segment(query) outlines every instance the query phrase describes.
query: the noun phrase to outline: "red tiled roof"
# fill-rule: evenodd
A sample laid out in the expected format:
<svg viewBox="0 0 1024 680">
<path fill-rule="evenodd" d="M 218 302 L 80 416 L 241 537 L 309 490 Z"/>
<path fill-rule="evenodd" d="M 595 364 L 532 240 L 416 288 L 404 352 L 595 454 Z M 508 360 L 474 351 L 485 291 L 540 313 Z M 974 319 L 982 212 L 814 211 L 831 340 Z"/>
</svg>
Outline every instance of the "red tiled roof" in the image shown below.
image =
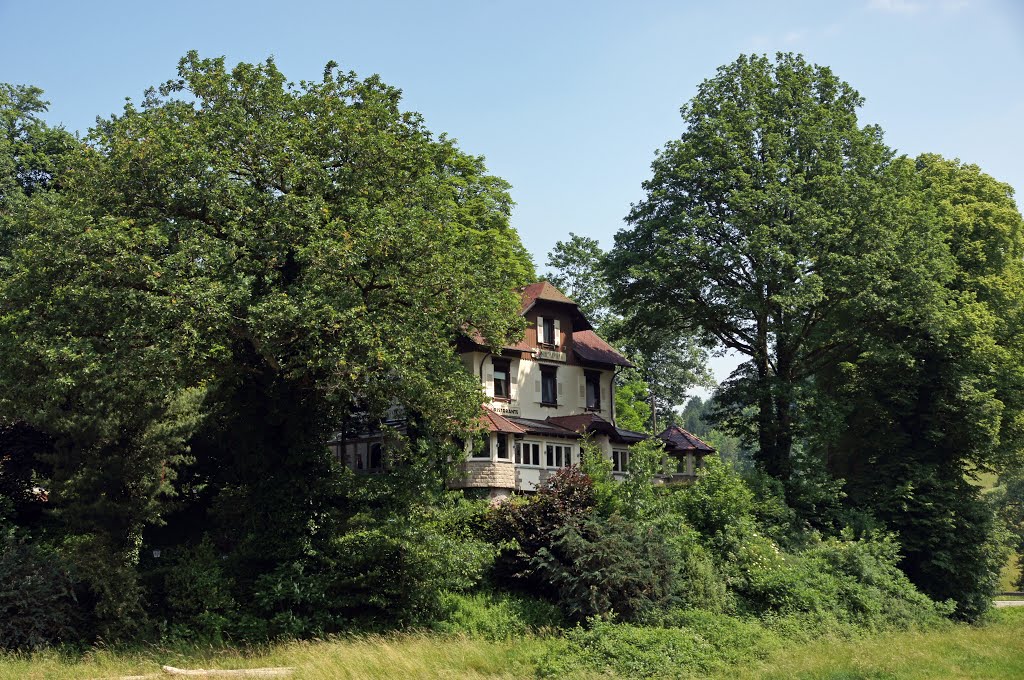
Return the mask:
<svg viewBox="0 0 1024 680">
<path fill-rule="evenodd" d="M 524 312 L 534 305 L 536 301 L 543 300 L 573 305 L 577 304 L 548 282 L 540 281 L 526 286 L 522 291 L 522 307 Z"/>
<path fill-rule="evenodd" d="M 612 442 L 630 444 L 639 442 L 648 439 L 649 435 L 643 433 L 635 432 L 615 427 L 612 423 L 595 413 L 587 413 L 578 415 L 562 416 L 549 416 L 546 422 L 550 423 L 579 434 L 594 433 L 607 435 Z"/>
<path fill-rule="evenodd" d="M 592 329 L 590 322 L 582 313 L 575 302 L 566 296 L 549 282 L 542 281 L 526 286 L 521 292 L 522 305 L 521 312 L 524 316 L 533 306 L 542 301 L 567 305 L 572 307 L 574 327 L 578 329 Z"/>
<path fill-rule="evenodd" d="M 695 435 L 680 427 L 674 425 L 665 429 L 665 430 L 657 436 L 670 444 L 670 446 L 682 451 L 700 451 L 713 453 L 715 449 Z"/>
<path fill-rule="evenodd" d="M 573 332 L 573 349 L 577 356 L 586 361 L 629 367 L 634 365 L 592 330 L 585 330 Z"/>
<path fill-rule="evenodd" d="M 522 434 L 526 432 L 526 429 L 484 406 L 480 420 L 489 432 L 495 432 L 517 434 Z"/>
<path fill-rule="evenodd" d="M 574 432 L 589 432 L 587 431 L 608 432 L 614 430 L 614 427 L 607 421 L 600 416 L 594 413 L 585 413 L 583 414 L 564 416 L 548 416 L 547 421 Z"/>
<path fill-rule="evenodd" d="M 544 420 L 530 419 L 518 417 L 510 417 L 509 420 L 515 424 L 523 428 L 526 433 L 546 436 L 577 437 L 578 433 L 561 426 L 549 419 Z"/>
<path fill-rule="evenodd" d="M 522 303 L 521 314 L 525 315 L 537 302 L 543 301 L 570 305 L 573 309 L 574 327 L 580 330 L 573 334 L 574 341 L 580 332 L 592 332 L 592 326 L 579 310 L 577 304 L 548 282 L 542 281 L 528 285 L 520 291 Z M 526 351 L 531 351 L 535 348 L 528 345 L 524 339 L 513 345 L 505 345 L 503 349 Z M 463 336 L 475 344 L 482 346 L 487 345 L 479 332 L 473 332 Z M 611 349 L 604 341 L 598 339 L 601 344 Z M 602 363 L 616 363 L 604 361 Z M 617 364 L 621 365 L 632 365 L 630 364 Z"/>
</svg>

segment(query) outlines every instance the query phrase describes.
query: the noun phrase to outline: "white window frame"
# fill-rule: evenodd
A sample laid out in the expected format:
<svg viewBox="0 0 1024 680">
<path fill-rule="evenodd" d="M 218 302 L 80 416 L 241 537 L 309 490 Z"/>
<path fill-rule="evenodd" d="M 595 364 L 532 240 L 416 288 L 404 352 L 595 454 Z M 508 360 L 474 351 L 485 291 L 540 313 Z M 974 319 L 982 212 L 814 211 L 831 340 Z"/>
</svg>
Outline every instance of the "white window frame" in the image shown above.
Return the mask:
<svg viewBox="0 0 1024 680">
<path fill-rule="evenodd" d="M 534 468 L 542 468 L 542 442 L 538 441 L 526 441 L 516 442 L 516 448 L 514 460 L 517 465 Z M 534 458 L 537 462 L 536 464 L 527 462 L 529 454 L 528 449 L 535 454 Z"/>
<path fill-rule="evenodd" d="M 506 461 L 511 460 L 511 450 L 508 444 L 508 435 L 503 432 L 496 433 L 494 448 L 494 461 Z M 500 446 L 499 442 L 503 440 L 505 441 L 505 455 L 503 458 L 500 454 Z"/>
<path fill-rule="evenodd" d="M 544 451 L 544 467 L 547 469 L 557 469 L 572 466 L 573 449 L 574 447 L 570 444 L 546 443 Z"/>
<path fill-rule="evenodd" d="M 613 449 L 611 453 L 612 467 L 612 472 L 617 473 L 626 473 L 629 469 L 629 463 L 630 453 L 628 449 Z"/>
</svg>

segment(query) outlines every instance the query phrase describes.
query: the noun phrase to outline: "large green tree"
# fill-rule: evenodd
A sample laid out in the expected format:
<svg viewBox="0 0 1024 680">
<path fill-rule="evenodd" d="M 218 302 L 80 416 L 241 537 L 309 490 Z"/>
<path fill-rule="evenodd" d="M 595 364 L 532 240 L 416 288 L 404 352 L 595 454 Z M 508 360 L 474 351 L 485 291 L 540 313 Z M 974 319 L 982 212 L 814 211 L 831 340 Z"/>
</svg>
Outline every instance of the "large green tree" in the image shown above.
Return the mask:
<svg viewBox="0 0 1024 680">
<path fill-rule="evenodd" d="M 76 147 L 78 140 L 61 128 L 48 125 L 42 118 L 48 106 L 39 88 L 0 83 L 0 278 L 6 277 L 10 251 L 18 242 L 18 227 L 28 203 L 33 197 L 56 188 L 55 179 L 64 163 L 64 157 Z M 19 517 L 24 522 L 28 517 L 39 518 L 39 495 L 33 492 L 33 476 L 41 465 L 34 455 L 47 447 L 46 436 L 23 423 L 0 415 L 0 496 L 12 500 Z"/>
<path fill-rule="evenodd" d="M 846 478 L 850 504 L 868 509 L 900 536 L 904 570 L 926 592 L 937 599 L 955 599 L 960 616 L 974 618 L 986 610 L 1005 559 L 998 525 L 971 477 L 975 472 L 1018 468 L 1024 449 L 1024 345 L 1024 222 L 1012 198 L 1012 189 L 970 165 L 927 154 L 913 160 L 901 158 L 892 170 L 904 177 L 919 233 L 930 233 L 938 255 L 923 268 L 907 258 L 903 279 L 892 290 L 888 303 L 858 310 L 847 325 L 858 329 L 850 359 L 818 372 L 811 446 L 822 452 L 836 475 Z"/>
<path fill-rule="evenodd" d="M 644 183 L 647 198 L 634 205 L 610 255 L 613 302 L 651 332 L 664 334 L 698 332 L 749 359 L 732 381 L 735 422 L 743 423 L 752 404 L 755 416 L 748 431 L 763 470 L 783 480 L 792 472 L 791 450 L 799 431 L 800 386 L 844 350 L 843 340 L 831 332 L 844 307 L 881 292 L 895 271 L 890 242 L 900 239 L 892 221 L 894 206 L 885 171 L 892 155 L 876 126 L 860 126 L 856 117 L 863 97 L 826 67 L 811 65 L 800 56 L 781 54 L 774 60 L 760 56 L 743 57 L 719 70 L 681 110 L 686 128 L 679 139 L 669 142 L 653 161 L 653 177 Z"/>
<path fill-rule="evenodd" d="M 67 546 L 95 566 L 92 583 L 107 622 L 123 619 L 134 601 L 132 579 L 144 528 L 160 522 L 179 467 L 198 457 L 189 492 L 204 495 L 218 517 L 228 517 L 235 527 L 228 547 L 269 564 L 304 555 L 327 532 L 333 476 L 326 443 L 332 431 L 357 411 L 377 419 L 396 404 L 417 415 L 418 432 L 442 439 L 473 424 L 481 398 L 478 385 L 465 373 L 449 344 L 458 333 L 477 333 L 499 345 L 520 331 L 519 301 L 512 289 L 533 278 L 532 265 L 508 221 L 511 203 L 505 182 L 486 173 L 482 159 L 462 152 L 450 138 L 432 135 L 418 114 L 401 111 L 399 89 L 328 66 L 321 82 L 289 83 L 272 62 L 234 66 L 190 53 L 179 64 L 178 77 L 148 92 L 145 100 L 99 122 L 60 175 L 61 192 L 36 198 L 18 214 L 18 242 L 3 262 L 7 275 L 0 285 L 0 416 L 25 422 L 55 438 L 51 500 L 67 525 Z"/>
<path fill-rule="evenodd" d="M 577 303 L 600 335 L 623 350 L 636 365 L 636 369 L 626 369 L 619 378 L 621 387 L 616 392 L 616 411 L 620 419 L 626 414 L 626 427 L 656 432 L 674 418 L 674 408 L 686 401 L 688 391 L 697 385 L 710 385 L 713 379 L 707 366 L 707 351 L 690 335 L 654 332 L 642 324 L 634 323 L 634 309 L 620 315 L 610 309 L 610 288 L 607 275 L 607 254 L 596 239 L 571 233 L 567 241 L 558 241 L 548 256 L 549 280 Z M 647 407 L 632 403 L 638 398 L 649 402 Z"/>
</svg>

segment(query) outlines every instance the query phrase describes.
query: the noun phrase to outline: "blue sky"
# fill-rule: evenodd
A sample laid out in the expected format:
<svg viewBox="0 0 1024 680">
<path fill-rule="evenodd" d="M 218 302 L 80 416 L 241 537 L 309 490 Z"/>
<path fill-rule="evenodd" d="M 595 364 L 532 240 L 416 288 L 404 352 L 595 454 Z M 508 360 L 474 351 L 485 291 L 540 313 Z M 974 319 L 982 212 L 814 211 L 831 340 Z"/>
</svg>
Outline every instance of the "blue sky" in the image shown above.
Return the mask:
<svg viewBox="0 0 1024 680">
<path fill-rule="evenodd" d="M 329 59 L 364 76 L 374 73 L 405 92 L 405 107 L 423 113 L 430 129 L 455 136 L 465 151 L 486 156 L 490 171 L 512 182 L 516 206 L 513 222 L 540 267 L 553 244 L 573 232 L 595 236 L 608 248 L 631 203 L 639 200 L 655 150 L 682 131 L 678 109 L 717 68 L 744 53 L 801 52 L 811 61 L 829 66 L 867 99 L 860 121 L 882 125 L 888 143 L 903 153 L 934 152 L 973 163 L 1024 193 L 1024 3 L 1011 0 L 859 0 L 820 2 L 515 2 L 245 2 L 0 2 L 0 81 L 39 85 L 51 100 L 50 120 L 84 132 L 98 116 L 118 111 L 126 96 L 139 100 L 145 88 L 173 77 L 177 60 L 190 48 L 206 56 L 225 55 L 230 63 L 274 57 L 282 71 L 293 80 L 318 79 Z M 719 374 L 729 362 L 717 362 Z"/>
</svg>

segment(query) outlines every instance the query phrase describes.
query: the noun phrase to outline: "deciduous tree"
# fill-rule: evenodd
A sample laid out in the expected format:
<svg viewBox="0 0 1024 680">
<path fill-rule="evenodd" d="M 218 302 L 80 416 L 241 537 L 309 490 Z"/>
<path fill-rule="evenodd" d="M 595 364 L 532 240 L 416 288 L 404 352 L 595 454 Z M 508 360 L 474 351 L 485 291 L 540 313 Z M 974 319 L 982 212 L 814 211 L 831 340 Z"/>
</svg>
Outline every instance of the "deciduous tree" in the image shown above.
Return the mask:
<svg viewBox="0 0 1024 680">
<path fill-rule="evenodd" d="M 462 152 L 447 136 L 431 134 L 420 115 L 400 110 L 400 91 L 373 77 L 362 79 L 328 64 L 322 82 L 289 83 L 272 61 L 234 66 L 190 53 L 179 64 L 178 77 L 147 93 L 145 100 L 99 122 L 59 175 L 60 193 L 35 196 L 18 217 L 19 242 L 3 262 L 7 274 L 0 286 L 0 418 L 23 421 L 54 437 L 52 504 L 63 514 L 72 551 L 91 557 L 93 584 L 109 622 L 129 618 L 131 578 L 145 528 L 161 521 L 177 470 L 194 457 L 188 501 L 211 504 L 213 517 L 232 518 L 230 543 L 219 547 L 243 552 L 253 577 L 276 560 L 308 554 L 328 531 L 334 481 L 326 440 L 356 410 L 378 418 L 397 403 L 418 417 L 419 432 L 444 437 L 474 423 L 482 396 L 450 347 L 458 333 L 476 333 L 500 345 L 522 329 L 516 288 L 533 278 L 532 265 L 508 220 L 511 203 L 506 182 L 487 174 L 482 159 Z M 123 573 L 120 583 L 102 579 Z"/>
<path fill-rule="evenodd" d="M 610 255 L 613 303 L 622 310 L 633 310 L 648 332 L 664 334 L 698 332 L 750 359 L 741 400 L 756 407 L 755 433 L 760 466 L 782 480 L 791 473 L 790 453 L 799 423 L 796 409 L 800 384 L 845 348 L 831 332 L 836 316 L 853 301 L 882 291 L 894 270 L 887 243 L 898 238 L 885 170 L 892 156 L 876 126 L 860 126 L 856 117 L 863 97 L 826 67 L 810 65 L 800 56 L 781 54 L 774 61 L 762 56 L 743 57 L 719 70 L 681 110 L 686 128 L 679 139 L 669 142 L 653 161 L 653 177 L 644 183 L 647 198 L 634 205 Z"/>
</svg>

